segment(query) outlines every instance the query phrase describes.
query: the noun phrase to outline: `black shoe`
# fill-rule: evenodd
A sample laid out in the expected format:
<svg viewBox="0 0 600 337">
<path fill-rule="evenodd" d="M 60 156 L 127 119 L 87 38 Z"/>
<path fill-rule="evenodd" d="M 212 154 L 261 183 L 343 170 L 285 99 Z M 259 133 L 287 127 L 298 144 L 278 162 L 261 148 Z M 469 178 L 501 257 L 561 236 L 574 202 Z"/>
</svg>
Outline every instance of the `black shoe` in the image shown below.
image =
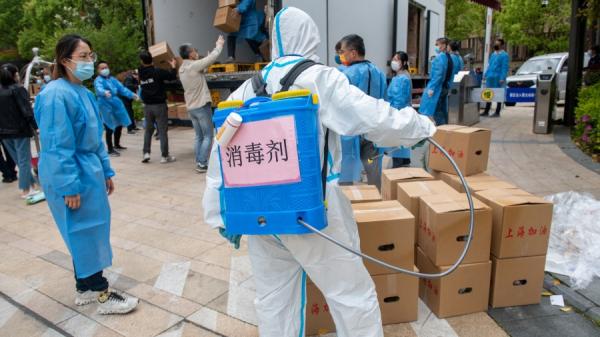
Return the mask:
<svg viewBox="0 0 600 337">
<path fill-rule="evenodd" d="M 109 151 L 108 154 L 109 156 L 114 157 L 120 157 L 120 153 L 118 151 L 114 150 L 113 151 Z"/>
<path fill-rule="evenodd" d="M 127 133 L 130 135 L 135 135 L 137 132 L 133 130 L 129 130 Z"/>
<path fill-rule="evenodd" d="M 499 118 L 500 116 L 500 114 L 499 113 L 495 113 L 491 115 L 488 117 L 495 118 Z"/>
<path fill-rule="evenodd" d="M 2 179 L 2 183 L 11 183 L 16 181 L 19 179 L 16 177 L 7 177 L 9 178 L 4 178 Z"/>
<path fill-rule="evenodd" d="M 488 117 L 489 115 L 490 114 L 483 112 L 485 113 L 480 113 L 480 117 Z"/>
<path fill-rule="evenodd" d="M 156 139 L 154 140 L 158 140 L 156 141 L 160 140 L 160 137 L 158 135 L 154 137 Z"/>
<path fill-rule="evenodd" d="M 133 130 L 136 131 L 138 131 L 142 129 L 136 126 Z"/>
<path fill-rule="evenodd" d="M 123 147 L 123 146 L 118 145 L 114 147 L 116 148 L 114 149 L 119 150 L 127 150 L 127 147 Z"/>
</svg>

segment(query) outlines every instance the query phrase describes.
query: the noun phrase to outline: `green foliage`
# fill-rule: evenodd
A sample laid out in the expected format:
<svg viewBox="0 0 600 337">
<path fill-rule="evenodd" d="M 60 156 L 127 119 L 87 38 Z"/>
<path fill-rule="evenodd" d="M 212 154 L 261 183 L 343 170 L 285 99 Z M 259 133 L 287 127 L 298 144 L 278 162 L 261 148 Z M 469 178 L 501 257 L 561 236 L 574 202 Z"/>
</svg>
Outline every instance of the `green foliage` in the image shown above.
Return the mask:
<svg viewBox="0 0 600 337">
<path fill-rule="evenodd" d="M 525 0 L 502 0 L 502 11 L 494 17 L 496 31 L 499 35 L 503 36 L 505 40 L 514 45 L 522 45 L 528 47 L 534 54 L 542 54 L 554 52 L 562 52 L 568 50 L 568 37 L 570 29 L 569 21 L 571 10 L 571 1 L 550 0 L 547 7 L 542 8 L 539 1 Z"/>
<path fill-rule="evenodd" d="M 137 54 L 143 42 L 143 34 L 141 5 L 139 0 L 106 0 L 102 1 L 84 0 L 28 0 L 20 1 L 22 8 L 22 18 L 18 20 L 11 19 L 11 24 L 20 27 L 17 44 L 20 56 L 27 58 L 32 58 L 31 48 L 39 47 L 44 58 L 50 60 L 54 58 L 54 48 L 57 41 L 66 34 L 73 33 L 84 36 L 92 42 L 93 48 L 100 58 L 109 62 L 114 74 L 132 68 L 138 65 Z M 0 15 L 0 27 L 2 27 L 2 19 Z"/>
<path fill-rule="evenodd" d="M 484 35 L 486 9 L 484 6 L 478 5 L 469 0 L 446 0 L 446 36 L 452 40 L 461 41 L 473 36 L 478 37 Z"/>
<path fill-rule="evenodd" d="M 10 49 L 16 47 L 16 43 L 20 27 L 17 23 L 21 21 L 23 15 L 22 4 L 22 0 L 0 0 L 0 6 L 1 10 L 0 15 L 0 37 L 0 49 Z"/>
<path fill-rule="evenodd" d="M 583 150 L 592 154 L 600 154 L 600 83 L 596 83 L 595 85 L 582 88 L 579 93 L 578 105 L 576 109 L 576 123 L 572 134 L 574 141 L 578 143 Z"/>
</svg>

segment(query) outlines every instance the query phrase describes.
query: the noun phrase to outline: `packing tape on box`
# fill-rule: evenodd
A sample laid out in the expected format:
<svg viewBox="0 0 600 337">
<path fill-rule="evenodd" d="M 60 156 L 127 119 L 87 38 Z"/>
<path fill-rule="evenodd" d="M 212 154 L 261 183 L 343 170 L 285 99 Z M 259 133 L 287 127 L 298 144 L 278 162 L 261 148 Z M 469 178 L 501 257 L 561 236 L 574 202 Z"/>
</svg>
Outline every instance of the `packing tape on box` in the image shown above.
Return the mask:
<svg viewBox="0 0 600 337">
<path fill-rule="evenodd" d="M 353 186 L 350 190 L 351 190 L 353 197 L 353 198 L 358 200 L 362 199 L 362 194 L 359 188 Z"/>
<path fill-rule="evenodd" d="M 392 208 L 387 208 L 375 209 L 355 210 L 354 211 L 355 214 L 364 214 L 377 213 L 384 212 L 403 211 L 404 209 L 405 208 L 398 207 L 394 207 Z"/>
</svg>

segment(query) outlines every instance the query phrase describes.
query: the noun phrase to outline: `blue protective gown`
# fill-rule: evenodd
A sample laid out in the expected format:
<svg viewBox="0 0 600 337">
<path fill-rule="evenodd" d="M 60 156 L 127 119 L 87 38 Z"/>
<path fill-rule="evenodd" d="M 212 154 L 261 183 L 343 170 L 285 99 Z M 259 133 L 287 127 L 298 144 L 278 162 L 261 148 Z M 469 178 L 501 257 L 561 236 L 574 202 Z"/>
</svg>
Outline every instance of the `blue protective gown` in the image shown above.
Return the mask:
<svg viewBox="0 0 600 337">
<path fill-rule="evenodd" d="M 490 55 L 489 64 L 484 76 L 486 80 L 485 86 L 489 88 L 501 88 L 505 86 L 506 82 L 506 78 L 508 74 L 509 68 L 509 57 L 505 50 L 501 50 L 497 52 L 494 52 Z M 503 84 L 499 83 L 504 80 Z"/>
<path fill-rule="evenodd" d="M 122 96 L 130 99 L 134 99 L 134 93 L 125 87 L 115 78 L 111 76 L 107 77 L 99 76 L 94 81 L 94 86 L 98 103 L 98 107 L 101 113 L 103 123 L 112 130 L 119 126 L 127 126 L 131 124 L 131 120 L 122 101 L 118 96 Z M 105 92 L 107 90 L 111 92 L 111 98 L 106 97 Z"/>
<path fill-rule="evenodd" d="M 387 100 L 394 108 L 399 109 L 412 106 L 412 82 L 410 76 L 407 72 L 400 72 L 397 76 L 393 77 L 387 90 Z M 408 148 L 402 147 L 388 154 L 393 158 L 410 158 L 411 154 Z M 386 151 L 390 151 L 393 149 L 386 149 Z"/>
<path fill-rule="evenodd" d="M 450 53 L 453 63 L 453 69 L 452 76 L 450 80 L 450 82 L 452 82 L 455 75 L 462 70 L 463 70 L 464 66 L 464 62 L 461 56 L 457 54 L 453 53 L 451 55 Z"/>
<path fill-rule="evenodd" d="M 445 53 L 440 53 L 433 59 L 431 66 L 430 79 L 422 95 L 419 111 L 422 115 L 433 116 L 436 121 L 436 124 L 443 124 L 439 122 L 443 120 L 444 111 L 435 111 L 438 105 L 438 101 L 444 98 L 440 98 L 440 94 L 442 90 L 442 86 L 444 82 L 448 64 L 448 59 Z M 433 90 L 433 94 L 430 98 L 428 94 L 429 90 Z M 447 107 L 445 108 L 445 116 L 447 116 Z"/>
<path fill-rule="evenodd" d="M 367 94 L 375 98 L 384 98 L 386 91 L 386 80 L 385 75 L 374 65 L 367 61 L 355 62 L 349 66 L 344 66 L 337 68 L 341 71 L 348 77 L 350 83 L 360 89 Z M 360 136 L 341 136 L 342 144 L 342 162 L 341 167 L 340 182 L 344 183 L 360 181 L 363 167 L 360 156 Z"/>
<path fill-rule="evenodd" d="M 112 265 L 112 252 L 109 239 L 110 231 L 110 207 L 106 190 L 106 179 L 113 177 L 115 173 L 112 168 L 102 139 L 103 127 L 94 95 L 82 85 L 75 85 L 64 79 L 59 79 L 49 83 L 44 90 L 37 96 L 34 113 L 40 130 L 41 150 L 39 164 L 40 181 L 51 212 L 62 236 L 72 256 L 77 278 L 85 278 Z M 72 210 L 65 205 L 64 197 L 80 194 L 81 204 L 80 209 Z"/>
<path fill-rule="evenodd" d="M 262 32 L 261 27 L 264 21 L 264 12 L 256 10 L 256 4 L 255 0 L 241 0 L 237 8 L 238 12 L 242 15 L 239 32 L 230 33 L 230 35 L 237 36 L 241 38 L 254 40 L 260 42 L 266 39 L 266 35 Z"/>
</svg>

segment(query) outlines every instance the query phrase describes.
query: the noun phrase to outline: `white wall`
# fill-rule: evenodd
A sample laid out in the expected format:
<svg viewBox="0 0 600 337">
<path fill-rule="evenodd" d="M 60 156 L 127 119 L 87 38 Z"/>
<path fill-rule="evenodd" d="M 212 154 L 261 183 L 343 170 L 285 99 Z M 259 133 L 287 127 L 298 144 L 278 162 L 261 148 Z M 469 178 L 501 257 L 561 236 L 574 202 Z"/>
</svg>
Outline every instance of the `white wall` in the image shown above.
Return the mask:
<svg viewBox="0 0 600 337">
<path fill-rule="evenodd" d="M 178 55 L 178 49 L 181 44 L 190 43 L 197 48 L 200 54 L 204 55 L 215 47 L 215 42 L 219 34 L 223 34 L 226 38 L 226 34 L 213 27 L 214 14 L 217 8 L 217 0 L 153 0 L 152 8 L 154 17 L 154 27 L 155 41 L 158 42 L 166 40 L 175 54 Z M 251 51 L 245 41 L 239 40 L 237 46 L 236 57 L 240 60 L 254 61 Z M 257 6 L 261 11 L 264 6 L 265 0 L 257 0 Z M 219 60 L 225 60 L 227 53 L 226 46 Z"/>
</svg>

